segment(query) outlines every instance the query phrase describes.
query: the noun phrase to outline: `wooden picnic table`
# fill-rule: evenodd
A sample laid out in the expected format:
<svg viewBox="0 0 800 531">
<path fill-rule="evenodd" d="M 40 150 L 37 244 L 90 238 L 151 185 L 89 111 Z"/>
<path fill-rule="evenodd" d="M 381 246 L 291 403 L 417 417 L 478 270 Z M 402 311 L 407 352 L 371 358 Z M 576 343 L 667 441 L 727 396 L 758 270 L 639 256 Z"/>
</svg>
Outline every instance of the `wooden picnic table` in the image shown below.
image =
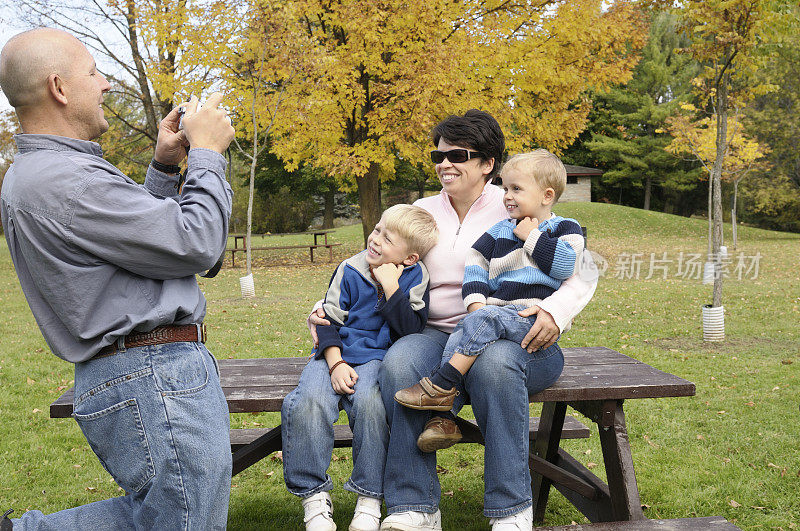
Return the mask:
<svg viewBox="0 0 800 531">
<path fill-rule="evenodd" d="M 342 243 L 328 243 L 328 234 L 334 232 L 335 229 L 315 229 L 307 231 L 292 233 L 269 233 L 253 234 L 250 236 L 271 237 L 296 236 L 299 235 L 313 235 L 313 244 L 272 245 L 251 247 L 251 250 L 268 250 L 309 248 L 310 254 L 310 261 L 314 263 L 314 250 L 320 248 L 327 248 L 329 251 L 329 260 L 333 260 L 332 248 Z M 235 255 L 239 252 L 246 252 L 246 247 L 247 233 L 233 233 L 234 247 L 226 250 L 231 252 L 232 266 L 235 266 Z M 238 245 L 241 240 L 241 246 Z"/>
<path fill-rule="evenodd" d="M 565 365 L 562 375 L 553 386 L 530 397 L 531 402 L 543 402 L 541 419 L 531 419 L 530 465 L 534 500 L 534 517 L 538 522 L 543 519 L 551 485 L 555 487 L 592 522 L 603 522 L 645 519 L 642 511 L 624 413 L 624 401 L 634 399 L 694 396 L 695 384 L 605 347 L 564 348 Z M 231 412 L 279 412 L 284 398 L 297 384 L 307 357 L 288 358 L 224 359 L 219 362 L 222 386 Z M 280 426 L 261 430 L 231 430 L 234 475 L 281 448 Z M 588 436 L 588 432 L 578 420 L 566 414 L 568 406 L 579 411 L 597 425 L 607 477 L 607 484 L 559 446 L 562 439 Z M 50 416 L 56 418 L 72 416 L 73 397 L 71 388 L 50 405 Z M 466 442 L 483 443 L 483 438 L 475 422 L 459 418 L 458 421 Z M 336 446 L 349 446 L 353 442 L 348 426 L 336 426 Z"/>
</svg>

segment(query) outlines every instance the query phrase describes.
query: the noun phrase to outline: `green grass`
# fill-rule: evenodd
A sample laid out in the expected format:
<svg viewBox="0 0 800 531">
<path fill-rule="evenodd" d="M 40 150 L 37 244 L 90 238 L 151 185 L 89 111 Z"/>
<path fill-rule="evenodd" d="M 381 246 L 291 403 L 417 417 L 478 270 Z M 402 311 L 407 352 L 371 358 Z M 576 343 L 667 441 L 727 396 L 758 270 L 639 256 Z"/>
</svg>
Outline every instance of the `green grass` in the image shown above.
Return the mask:
<svg viewBox="0 0 800 531">
<path fill-rule="evenodd" d="M 758 279 L 726 279 L 723 300 L 726 312 L 726 342 L 703 344 L 700 307 L 711 300 L 711 287 L 675 275 L 678 253 L 703 253 L 707 222 L 604 204 L 565 204 L 557 209 L 558 214 L 574 217 L 589 229 L 589 246 L 610 261 L 593 299 L 561 341 L 562 346 L 605 345 L 696 383 L 696 397 L 627 401 L 625 410 L 641 496 L 649 519 L 721 515 L 745 529 L 795 529 L 800 523 L 800 416 L 798 412 L 800 353 L 800 267 L 800 235 L 739 227 L 739 250 L 749 256 L 762 253 Z M 121 494 L 92 454 L 72 419 L 49 419 L 48 406 L 72 381 L 72 367 L 48 352 L 20 290 L 5 245 L 0 250 L 0 402 L 0 508 L 37 509 L 50 512 Z M 201 281 L 209 302 L 209 348 L 220 358 L 301 355 L 311 348 L 304 322 L 309 306 L 323 294 L 334 264 L 309 264 L 307 251 L 295 255 L 259 256 L 254 271 L 257 297 L 246 301 L 240 298 L 238 279 L 245 270 L 225 267 L 217 278 Z M 299 502 L 284 489 L 280 461 L 268 458 L 233 479 L 229 521 L 230 529 L 300 529 L 302 512 Z M 444 529 L 487 529 L 488 523 L 482 516 L 482 447 L 461 445 L 440 453 Z M 330 472 L 334 480 L 335 520 L 346 530 L 356 497 L 340 488 L 350 471 L 349 450 L 337 448 Z M 604 472 L 598 437 L 565 442 L 564 447 L 603 478 Z M 555 525 L 586 521 L 559 493 L 552 492 L 545 524 Z M 361 226 L 339 228 L 331 239 L 344 244 L 335 250 L 340 259 L 360 249 Z M 641 279 L 615 278 L 618 257 L 644 253 Z M 669 279 L 646 279 L 651 252 L 660 258 L 665 251 L 671 260 Z M 232 415 L 233 427 L 271 426 L 278 422 L 277 414 Z"/>
</svg>

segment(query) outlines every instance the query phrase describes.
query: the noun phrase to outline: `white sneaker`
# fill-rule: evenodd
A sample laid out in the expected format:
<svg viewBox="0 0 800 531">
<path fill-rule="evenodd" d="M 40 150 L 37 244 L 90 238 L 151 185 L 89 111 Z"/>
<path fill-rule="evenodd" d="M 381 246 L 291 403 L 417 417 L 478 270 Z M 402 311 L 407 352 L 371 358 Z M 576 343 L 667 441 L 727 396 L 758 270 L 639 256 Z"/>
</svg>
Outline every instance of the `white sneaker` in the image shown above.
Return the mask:
<svg viewBox="0 0 800 531">
<path fill-rule="evenodd" d="M 381 499 L 365 496 L 358 496 L 353 518 L 349 527 L 349 531 L 379 531 L 380 527 L 381 509 Z"/>
<path fill-rule="evenodd" d="M 394 513 L 385 518 L 380 528 L 381 531 L 414 531 L 418 530 L 431 531 L 441 531 L 441 514 L 439 510 L 434 513 L 427 513 L 412 511 Z"/>
<path fill-rule="evenodd" d="M 304 519 L 306 531 L 335 531 L 337 527 L 332 518 L 333 512 L 331 497 L 328 491 L 323 491 L 301 500 L 304 510 Z"/>
<path fill-rule="evenodd" d="M 494 518 L 490 519 L 490 523 L 492 526 L 492 531 L 513 531 L 520 530 L 531 531 L 533 518 L 532 506 L 529 507 L 518 513 L 502 518 Z"/>
</svg>

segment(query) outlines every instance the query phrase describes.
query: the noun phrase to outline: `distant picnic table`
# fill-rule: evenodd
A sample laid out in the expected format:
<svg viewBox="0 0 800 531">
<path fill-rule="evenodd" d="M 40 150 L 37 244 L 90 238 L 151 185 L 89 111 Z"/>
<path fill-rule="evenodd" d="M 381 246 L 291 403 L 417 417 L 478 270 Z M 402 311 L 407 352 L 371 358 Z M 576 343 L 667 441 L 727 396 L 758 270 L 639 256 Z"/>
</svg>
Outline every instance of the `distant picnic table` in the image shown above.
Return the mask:
<svg viewBox="0 0 800 531">
<path fill-rule="evenodd" d="M 551 486 L 558 490 L 592 522 L 640 521 L 639 525 L 619 529 L 738 529 L 723 518 L 702 518 L 661 521 L 645 521 L 638 489 L 623 407 L 626 400 L 637 399 L 693 396 L 696 390 L 693 383 L 605 347 L 564 348 L 565 367 L 558 381 L 552 386 L 530 397 L 530 402 L 543 402 L 542 416 L 530 418 L 530 449 L 529 464 L 532 475 L 534 517 L 538 522 L 543 519 Z M 219 359 L 221 383 L 231 413 L 280 411 L 284 398 L 297 384 L 308 357 L 282 357 L 284 358 Z M 265 429 L 232 429 L 230 433 L 234 475 L 281 448 L 281 425 Z M 596 424 L 606 470 L 607 484 L 560 446 L 563 439 L 588 437 L 591 430 L 566 412 L 568 407 L 580 412 Z M 70 417 L 73 407 L 73 390 L 69 389 L 50 406 L 50 417 Z M 457 421 L 464 436 L 463 442 L 483 444 L 484 440 L 476 422 L 458 417 Z M 348 425 L 335 425 L 335 447 L 352 446 L 352 433 Z"/>
<path fill-rule="evenodd" d="M 291 249 L 298 249 L 309 248 L 310 254 L 310 261 L 314 263 L 314 249 L 325 248 L 329 249 L 329 260 L 333 261 L 333 255 L 332 251 L 334 246 L 342 245 L 339 243 L 328 243 L 328 234 L 334 231 L 334 229 L 317 229 L 308 231 L 291 233 L 268 233 L 252 234 L 253 237 L 257 236 L 263 239 L 267 237 L 272 237 L 299 236 L 308 235 L 313 236 L 313 243 L 278 245 L 265 245 L 251 246 L 251 251 Z M 234 247 L 230 249 L 232 266 L 235 266 L 235 257 L 236 253 L 242 253 L 246 252 L 247 236 L 245 233 L 235 233 L 230 235 L 234 240 Z"/>
</svg>

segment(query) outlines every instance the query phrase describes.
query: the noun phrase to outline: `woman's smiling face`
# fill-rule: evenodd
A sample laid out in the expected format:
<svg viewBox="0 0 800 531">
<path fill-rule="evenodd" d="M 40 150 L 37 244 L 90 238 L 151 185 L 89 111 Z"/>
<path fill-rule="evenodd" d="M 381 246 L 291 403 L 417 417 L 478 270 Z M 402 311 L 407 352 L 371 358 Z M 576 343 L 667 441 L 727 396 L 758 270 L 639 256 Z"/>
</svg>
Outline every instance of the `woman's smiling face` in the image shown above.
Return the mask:
<svg viewBox="0 0 800 531">
<path fill-rule="evenodd" d="M 457 201 L 462 202 L 472 202 L 480 196 L 486 183 L 486 176 L 492 171 L 494 160 L 487 161 L 482 158 L 476 157 L 461 163 L 452 163 L 447 158 L 435 166 L 435 170 L 445 192 Z M 475 151 L 462 145 L 448 143 L 444 138 L 440 138 L 437 147 L 439 151 L 446 152 L 455 149 L 466 149 L 470 151 Z"/>
</svg>

